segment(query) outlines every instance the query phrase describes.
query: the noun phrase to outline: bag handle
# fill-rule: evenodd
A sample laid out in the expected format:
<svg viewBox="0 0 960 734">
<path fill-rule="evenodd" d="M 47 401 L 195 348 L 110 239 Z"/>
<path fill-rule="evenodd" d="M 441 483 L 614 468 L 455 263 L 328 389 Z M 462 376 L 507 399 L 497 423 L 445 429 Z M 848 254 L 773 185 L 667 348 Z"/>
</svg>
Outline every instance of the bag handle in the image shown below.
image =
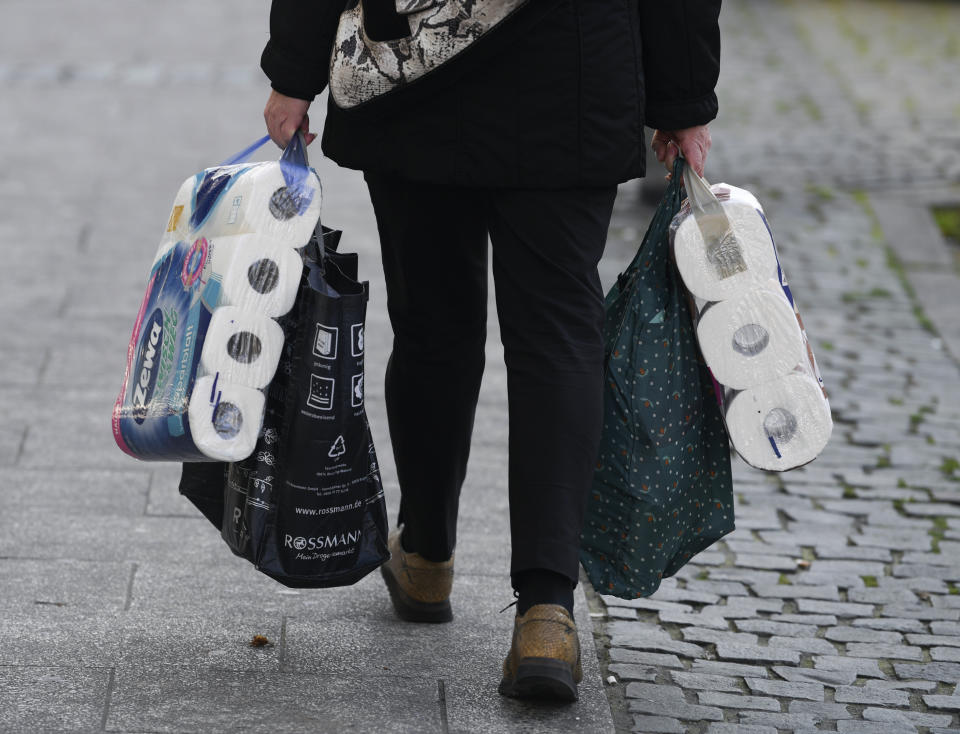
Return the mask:
<svg viewBox="0 0 960 734">
<path fill-rule="evenodd" d="M 286 164 L 291 167 L 296 167 L 304 169 L 309 169 L 307 146 L 304 135 L 302 130 L 298 130 L 284 149 L 280 159 L 281 164 Z M 229 157 L 217 166 L 222 167 L 243 163 L 249 160 L 255 152 L 265 145 L 270 139 L 270 135 L 264 135 L 245 148 Z"/>
<path fill-rule="evenodd" d="M 302 130 L 298 130 L 283 150 L 279 162 L 286 186 L 293 191 L 302 188 L 310 172 L 308 153 L 304 134 Z M 252 156 L 257 151 L 270 140 L 270 135 L 265 135 L 220 163 L 218 167 L 229 166 L 247 162 Z M 321 242 L 323 241 L 323 228 L 320 220 L 318 219 L 313 236 Z M 322 265 L 324 257 L 323 247 L 319 247 L 316 254 L 318 262 Z"/>
<path fill-rule="evenodd" d="M 252 143 L 247 147 L 223 161 L 218 167 L 223 167 L 245 162 L 260 148 L 270 140 L 269 135 L 265 135 Z"/>
<path fill-rule="evenodd" d="M 684 184 L 693 215 L 705 243 L 707 259 L 713 266 L 720 279 L 725 279 L 748 269 L 743 257 L 743 252 L 729 219 L 720 202 L 711 190 L 708 182 L 701 176 L 684 159 L 683 174 Z"/>
</svg>

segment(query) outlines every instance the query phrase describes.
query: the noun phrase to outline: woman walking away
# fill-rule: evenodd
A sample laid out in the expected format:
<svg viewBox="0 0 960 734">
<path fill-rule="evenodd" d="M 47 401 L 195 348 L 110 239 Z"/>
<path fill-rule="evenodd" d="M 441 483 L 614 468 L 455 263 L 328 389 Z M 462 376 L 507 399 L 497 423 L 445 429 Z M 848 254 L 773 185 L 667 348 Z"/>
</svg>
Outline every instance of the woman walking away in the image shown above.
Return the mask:
<svg viewBox="0 0 960 734">
<path fill-rule="evenodd" d="M 581 673 L 579 644 L 572 614 L 581 529 L 601 432 L 603 357 L 603 299 L 598 272 L 618 183 L 644 175 L 644 123 L 657 129 L 651 144 L 669 169 L 679 150 L 699 173 L 711 144 L 707 125 L 717 114 L 720 0 L 358 0 L 273 0 L 263 66 L 273 88 L 264 113 L 270 136 L 283 147 L 298 130 L 309 131 L 308 107 L 330 83 L 331 93 L 322 140 L 323 152 L 341 166 L 363 171 L 377 218 L 394 340 L 386 375 L 386 404 L 401 493 L 398 527 L 390 536 L 391 559 L 382 570 L 396 613 L 413 622 L 450 622 L 457 516 L 484 362 L 489 237 L 499 322 L 508 376 L 511 580 L 518 597 L 514 630 L 499 689 L 506 696 L 575 700 Z"/>
</svg>

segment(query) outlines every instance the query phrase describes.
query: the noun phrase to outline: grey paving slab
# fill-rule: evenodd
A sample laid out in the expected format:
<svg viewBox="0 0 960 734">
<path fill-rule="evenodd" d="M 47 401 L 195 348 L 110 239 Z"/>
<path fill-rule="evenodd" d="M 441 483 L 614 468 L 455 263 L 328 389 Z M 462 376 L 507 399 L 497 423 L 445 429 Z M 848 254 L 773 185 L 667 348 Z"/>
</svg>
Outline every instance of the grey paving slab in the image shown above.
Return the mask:
<svg viewBox="0 0 960 734">
<path fill-rule="evenodd" d="M 698 690 L 728 692 L 740 692 L 740 688 L 736 679 L 728 676 L 684 671 L 671 671 L 670 676 L 675 683 L 686 690 Z"/>
<path fill-rule="evenodd" d="M 616 680 L 625 681 L 640 681 L 653 682 L 657 680 L 659 676 L 659 669 L 655 667 L 622 663 L 610 663 L 607 667 L 607 672 L 616 677 Z"/>
<path fill-rule="evenodd" d="M 700 627 L 686 627 L 681 630 L 682 639 L 708 644 L 731 643 L 753 647 L 758 645 L 759 641 L 758 635 L 750 633 L 743 633 Z"/>
<path fill-rule="evenodd" d="M 284 664 L 289 670 L 323 674 L 344 674 L 356 664 L 372 669 L 381 661 L 395 670 L 433 670 L 439 675 L 455 675 L 466 656 L 476 661 L 470 667 L 496 678 L 509 644 L 513 622 L 512 609 L 500 615 L 488 589 L 493 585 L 491 579 L 476 576 L 474 594 L 464 595 L 461 587 L 456 590 L 455 597 L 454 621 L 450 624 L 422 626 L 403 622 L 385 614 L 370 618 L 356 613 L 340 616 L 318 614 L 300 615 L 288 619 L 286 633 L 289 648 Z M 376 648 L 366 644 L 368 640 L 379 639 L 375 631 L 381 627 L 387 632 L 384 639 Z M 593 642 L 586 638 L 581 644 L 589 651 L 586 642 Z"/>
<path fill-rule="evenodd" d="M 919 664 L 907 663 L 895 663 L 894 668 L 898 677 L 904 679 L 911 679 L 915 678 L 938 681 L 946 683 L 960 683 L 960 663 L 944 662 L 932 662 Z"/>
<path fill-rule="evenodd" d="M 694 672 L 700 672 L 711 674 L 726 676 L 761 678 L 765 678 L 769 675 L 767 669 L 763 667 L 738 663 L 734 663 L 711 660 L 694 659 L 692 668 Z"/>
<path fill-rule="evenodd" d="M 745 711 L 740 714 L 740 721 L 745 725 L 758 725 L 763 726 L 768 725 L 780 729 L 792 730 L 805 727 L 813 727 L 822 717 L 809 713 L 784 713 L 749 711 Z"/>
<path fill-rule="evenodd" d="M 0 466 L 11 466 L 16 462 L 20 453 L 25 437 L 25 433 L 28 426 L 24 423 L 6 424 L 0 428 Z"/>
<path fill-rule="evenodd" d="M 911 241 L 913 246 L 903 251 L 902 256 L 906 264 L 949 269 L 952 264 L 952 259 L 946 243 L 929 210 L 924 207 L 918 207 L 915 201 L 905 200 L 904 196 L 886 192 L 873 195 L 874 209 L 886 236 L 893 242 Z"/>
<path fill-rule="evenodd" d="M 175 516 L 190 518 L 196 518 L 200 516 L 198 511 L 186 498 L 179 494 L 178 488 L 181 472 L 181 465 L 163 462 L 150 465 L 147 497 L 143 512 L 147 515 L 170 517 Z"/>
<path fill-rule="evenodd" d="M 883 725 L 879 725 L 874 722 L 862 721 L 842 720 L 837 722 L 837 731 L 846 734 L 916 734 L 917 730 L 915 726 L 899 724 L 892 725 L 888 723 Z"/>
<path fill-rule="evenodd" d="M 896 689 L 922 691 L 931 691 L 937 689 L 938 685 L 935 681 L 921 681 L 885 680 L 869 679 L 864 682 L 865 687 L 871 688 Z"/>
<path fill-rule="evenodd" d="M 417 677 L 394 677 L 370 672 L 348 678 L 305 674 L 244 672 L 186 668 L 125 666 L 117 670 L 107 727 L 113 730 L 143 730 L 157 732 L 230 732 L 239 728 L 255 731 L 267 724 L 272 731 L 287 732 L 313 731 L 327 733 L 386 729 L 399 732 L 443 731 L 437 680 Z"/>
<path fill-rule="evenodd" d="M 830 685 L 850 685 L 856 680 L 858 674 L 856 670 L 822 670 L 800 667 L 774 666 L 775 673 L 785 680 L 793 682 L 818 682 Z"/>
<path fill-rule="evenodd" d="M 609 649 L 610 660 L 626 664 L 634 664 L 640 667 L 674 668 L 681 669 L 685 666 L 676 655 L 643 652 L 619 647 Z"/>
<path fill-rule="evenodd" d="M 10 640 L 0 651 L 0 665 L 64 667 L 112 667 L 118 664 L 150 664 L 158 666 L 214 667 L 229 670 L 278 670 L 282 656 L 283 620 L 282 615 L 234 616 L 227 614 L 159 617 L 148 613 L 93 614 L 62 609 L 49 610 L 44 609 L 28 613 L 10 614 L 4 617 Z M 271 642 L 261 648 L 250 645 L 254 635 L 264 635 Z"/>
<path fill-rule="evenodd" d="M 928 727 L 946 727 L 953 723 L 953 718 L 947 714 L 936 714 L 908 711 L 899 711 L 881 708 L 867 707 L 863 714 L 865 720 L 895 724 L 904 724 Z"/>
<path fill-rule="evenodd" d="M 880 668 L 878 660 L 837 656 L 819 656 L 814 656 L 814 666 L 816 670 L 844 672 L 855 672 L 858 677 L 886 679 L 885 673 Z"/>
<path fill-rule="evenodd" d="M 834 690 L 834 700 L 843 703 L 870 704 L 900 706 L 906 706 L 910 704 L 909 694 L 905 691 L 853 686 L 840 686 Z"/>
<path fill-rule="evenodd" d="M 4 694 L 0 699 L 0 718 L 4 731 L 13 734 L 28 734 L 41 731 L 72 733 L 100 731 L 113 671 L 103 668 L 97 668 L 0 665 L 0 690 Z"/>
<path fill-rule="evenodd" d="M 600 689 L 599 679 L 581 684 L 581 699 L 573 704 L 542 703 L 538 705 L 505 698 L 494 694 L 499 680 L 499 671 L 492 681 L 487 674 L 448 681 L 444 678 L 444 690 L 447 712 L 448 731 L 462 733 L 488 731 L 520 732 L 534 734 L 550 734 L 554 732 L 578 734 L 588 727 L 604 734 L 614 731 L 608 702 Z M 385 729 L 391 730 L 388 722 Z"/>
<path fill-rule="evenodd" d="M 721 709 L 715 707 L 703 706 L 687 703 L 682 700 L 665 702 L 642 699 L 632 699 L 630 686 L 641 685 L 637 683 L 630 683 L 627 688 L 627 695 L 630 699 L 628 705 L 629 711 L 650 714 L 657 716 L 674 716 L 683 720 L 708 721 L 717 721 L 722 720 L 723 716 Z"/>
<path fill-rule="evenodd" d="M 6 469 L 1 480 L 6 516 L 0 520 L 0 528 L 16 521 L 13 514 L 19 512 L 37 517 L 61 516 L 70 517 L 100 514 L 131 516 L 143 514 L 150 477 L 149 471 L 130 467 L 126 470 L 115 471 L 56 469 L 52 470 Z"/>
<path fill-rule="evenodd" d="M 115 396 L 116 390 L 110 390 L 93 397 L 76 395 L 63 392 L 54 399 L 34 402 L 29 411 L 32 415 L 31 426 L 18 464 L 31 468 L 49 468 L 68 466 L 79 468 L 100 469 L 104 468 L 129 469 L 131 459 L 117 449 L 111 432 L 109 418 L 112 403 L 111 392 Z"/>
<path fill-rule="evenodd" d="M 683 734 L 686 730 L 679 720 L 662 716 L 648 716 L 641 715 L 633 717 L 634 730 L 653 734 L 662 732 L 666 734 Z"/>
<path fill-rule="evenodd" d="M 757 725 L 750 725 L 723 723 L 711 723 L 707 729 L 707 734 L 777 734 L 777 728 L 773 726 Z"/>
<path fill-rule="evenodd" d="M 960 663 L 960 648 L 949 646 L 951 647 L 933 647 L 929 648 L 930 657 L 933 661 L 954 662 Z"/>
<path fill-rule="evenodd" d="M 8 512 L 3 521 L 4 535 L 0 540 L 0 555 L 15 558 L 59 558 L 89 561 L 123 561 L 146 562 L 159 557 L 180 558 L 187 562 L 213 563 L 222 558 L 226 545 L 201 516 L 190 518 L 163 518 L 75 513 L 48 513 L 41 524 L 36 521 L 36 513 L 28 508 Z"/>
<path fill-rule="evenodd" d="M 745 695 L 741 693 L 734 694 L 714 691 L 703 691 L 698 694 L 698 701 L 701 705 L 714 706 L 719 706 L 723 708 L 744 709 L 751 709 L 780 712 L 781 707 L 779 701 L 773 698 Z"/>
<path fill-rule="evenodd" d="M 960 355 L 960 331 L 951 315 L 955 313 L 957 308 L 956 277 L 953 273 L 917 272 L 910 275 L 911 281 L 915 285 L 918 298 L 924 309 L 939 325 L 939 333 L 944 340 L 949 351 L 955 356 Z"/>
<path fill-rule="evenodd" d="M 56 559 L 6 558 L 0 565 L 0 609 L 7 611 L 26 611 L 41 606 L 68 609 L 72 611 L 96 611 L 113 612 L 122 610 L 129 601 L 129 587 L 133 572 L 133 564 L 125 562 L 91 562 Z"/>
<path fill-rule="evenodd" d="M 820 638 L 800 637 L 787 637 L 771 636 L 768 641 L 768 646 L 798 651 L 802 653 L 815 654 L 835 654 L 838 649 L 836 645 L 826 640 Z"/>
<path fill-rule="evenodd" d="M 87 610 L 78 610 L 49 606 L 40 606 L 30 609 L 4 612 L 4 627 L 6 631 L 6 642 L 0 650 L 0 666 L 46 668 L 108 668 L 113 666 L 120 657 L 122 646 L 122 622 L 116 612 L 92 614 Z"/>
</svg>

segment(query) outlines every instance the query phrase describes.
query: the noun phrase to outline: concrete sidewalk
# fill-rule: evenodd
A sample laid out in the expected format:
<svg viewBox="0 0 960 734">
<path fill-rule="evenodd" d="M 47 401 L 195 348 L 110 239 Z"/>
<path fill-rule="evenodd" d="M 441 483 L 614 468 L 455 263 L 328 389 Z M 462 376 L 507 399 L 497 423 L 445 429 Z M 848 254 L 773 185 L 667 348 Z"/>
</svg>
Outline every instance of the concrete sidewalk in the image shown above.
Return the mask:
<svg viewBox="0 0 960 734">
<path fill-rule="evenodd" d="M 83 6 L 34 0 L 7 4 L 0 39 L 0 171 L 0 252 L 0 333 L 4 334 L 0 367 L 0 619 L 0 731 L 6 732 L 502 732 L 613 731 L 612 717 L 602 688 L 591 625 L 581 591 L 576 604 L 586 672 L 578 704 L 534 705 L 503 698 L 496 691 L 512 631 L 514 612 L 508 574 L 505 378 L 495 318 L 491 318 L 490 353 L 462 510 L 453 600 L 455 620 L 449 625 L 413 625 L 397 621 L 378 572 L 351 588 L 302 591 L 287 590 L 236 558 L 200 514 L 177 494 L 178 467 L 135 462 L 116 449 L 110 431 L 110 411 L 121 381 L 130 329 L 144 289 L 147 270 L 176 189 L 185 177 L 224 158 L 262 134 L 262 107 L 269 90 L 256 65 L 267 30 L 267 5 L 260 2 L 132 2 L 120 7 L 102 0 Z M 325 189 L 324 222 L 345 232 L 342 248 L 361 253 L 361 274 L 371 282 L 367 340 L 367 404 L 394 521 L 398 496 L 383 404 L 383 373 L 390 344 L 375 225 L 362 177 L 317 159 Z M 267 647 L 248 646 L 256 633 L 271 640 Z"/>
</svg>

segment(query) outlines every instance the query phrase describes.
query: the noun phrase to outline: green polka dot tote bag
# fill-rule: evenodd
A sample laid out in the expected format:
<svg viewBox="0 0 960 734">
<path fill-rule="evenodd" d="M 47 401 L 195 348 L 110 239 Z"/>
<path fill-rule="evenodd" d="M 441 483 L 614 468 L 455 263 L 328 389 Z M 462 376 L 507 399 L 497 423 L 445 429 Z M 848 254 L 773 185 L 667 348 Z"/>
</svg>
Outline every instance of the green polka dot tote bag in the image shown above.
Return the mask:
<svg viewBox="0 0 960 734">
<path fill-rule="evenodd" d="M 671 181 L 635 257 L 606 296 L 604 333 L 606 353 L 603 433 L 582 535 L 581 561 L 596 591 L 622 598 L 646 597 L 656 591 L 663 577 L 673 575 L 691 558 L 734 529 L 733 503 L 729 445 L 713 382 L 699 353 L 688 297 L 670 254 L 669 227 L 682 202 L 681 164 L 679 160 Z"/>
</svg>

